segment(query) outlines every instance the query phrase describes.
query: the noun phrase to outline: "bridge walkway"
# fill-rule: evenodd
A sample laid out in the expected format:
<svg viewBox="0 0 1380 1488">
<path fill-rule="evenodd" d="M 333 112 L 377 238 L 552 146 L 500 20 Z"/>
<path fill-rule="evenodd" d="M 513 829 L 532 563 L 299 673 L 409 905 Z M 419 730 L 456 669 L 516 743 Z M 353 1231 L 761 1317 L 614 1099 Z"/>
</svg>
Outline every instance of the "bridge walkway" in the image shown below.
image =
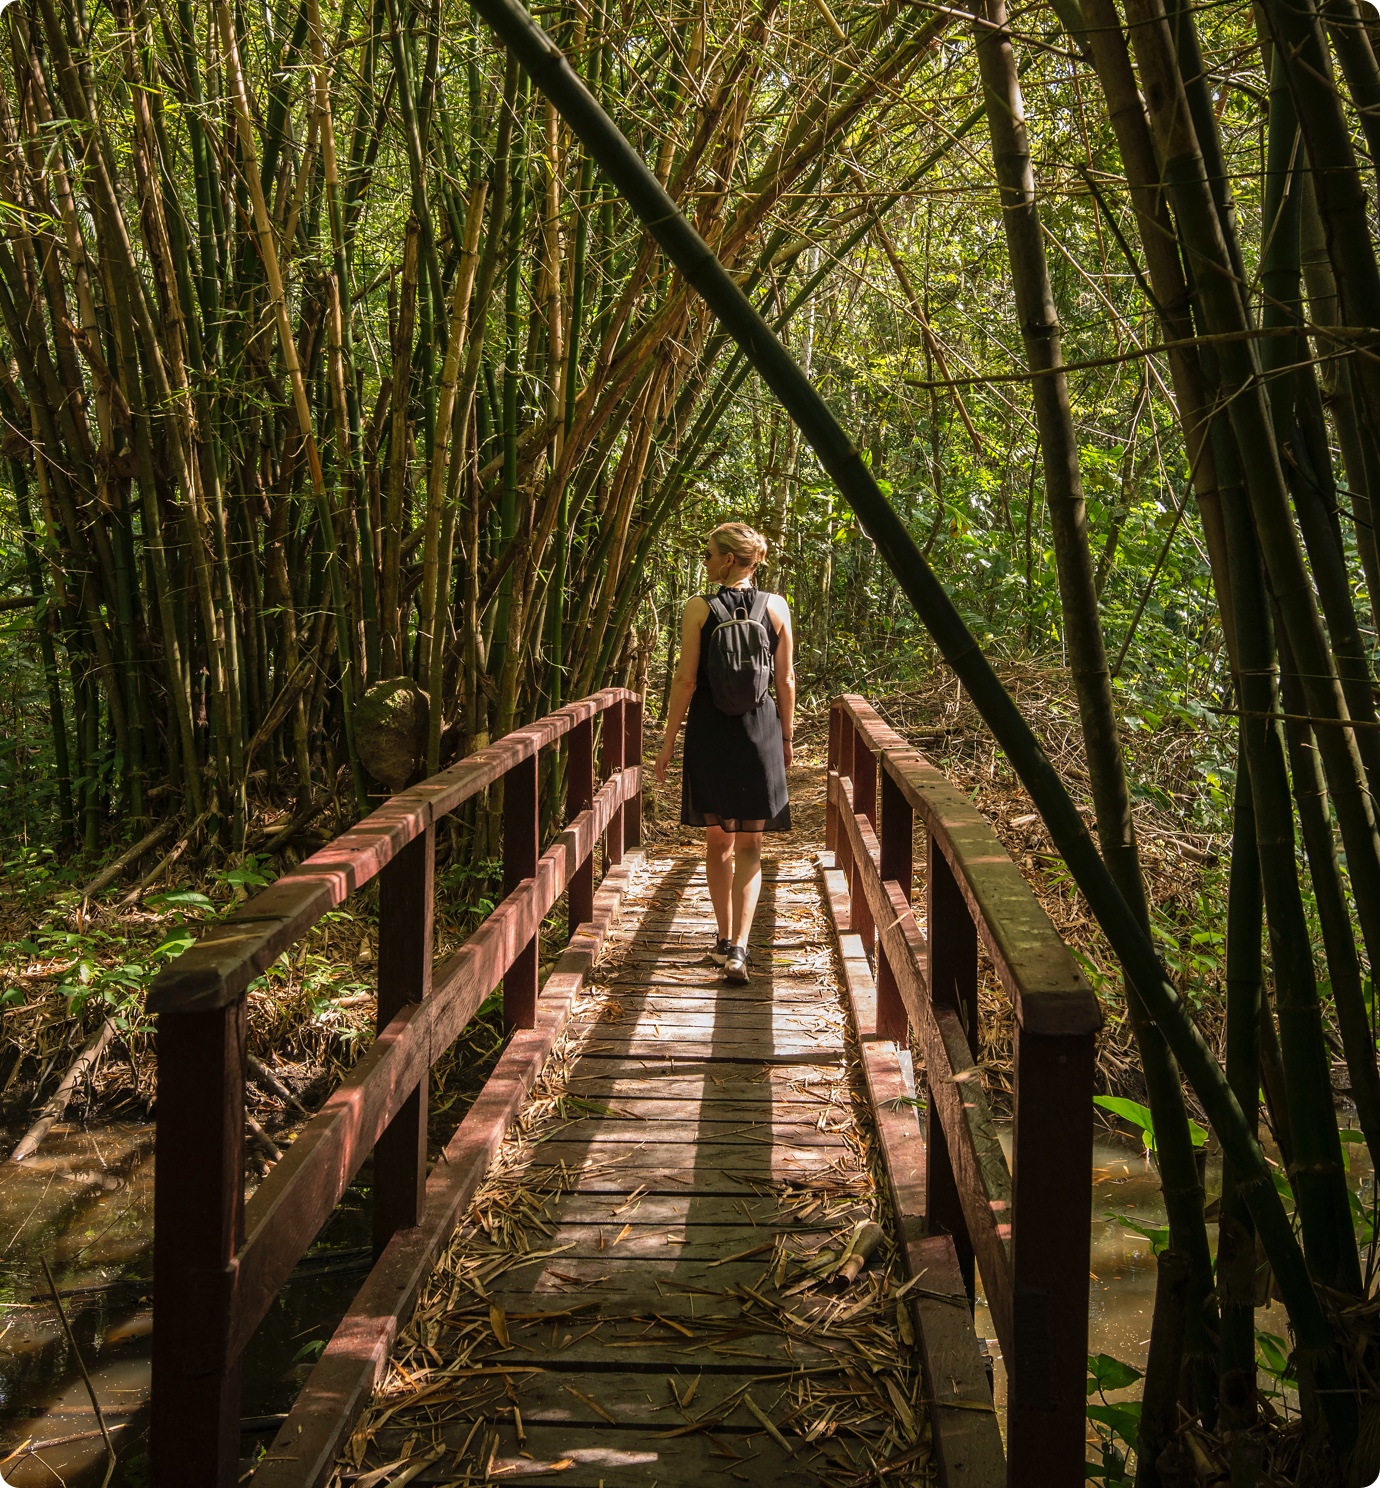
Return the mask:
<svg viewBox="0 0 1380 1488">
<path fill-rule="evenodd" d="M 943 1482 L 949 1488 L 1084 1481 L 1092 1096 L 1098 1004 L 1018 869 L 969 800 L 858 696 L 844 695 L 831 707 L 822 849 L 803 821 L 768 868 L 753 981 L 731 989 L 707 962 L 714 929 L 696 848 L 642 850 L 641 698 L 615 687 L 557 710 L 400 794 L 206 933 L 150 987 L 159 1053 L 151 1479 L 156 1488 L 309 1488 L 559 1478 L 571 1488 L 731 1479 L 799 1484 Z M 246 998 L 256 976 L 334 908 L 378 880 L 378 1036 L 251 1195 L 244 1184 Z M 240 1458 L 240 1359 L 268 1309 L 370 1155 L 375 1261 L 263 1457 Z M 458 949 L 434 959 L 436 825 L 501 782 L 504 898 Z M 426 1163 L 428 1074 L 501 985 L 508 1040 L 485 1084 L 434 1164 Z M 1011 1159 L 1005 1153 L 976 1058 L 981 958 L 1014 1020 Z M 980 1280 L 1009 1381 L 1005 1453 L 969 1309 Z M 566 825 L 542 824 L 542 763 L 561 752 Z"/>
<path fill-rule="evenodd" d="M 834 939 L 822 904 L 817 859 L 797 847 L 766 863 L 750 984 L 728 986 L 705 955 L 715 929 L 702 864 L 688 847 L 633 862 L 621 913 L 550 1062 L 438 1265 L 341 1462 L 342 1477 L 389 1467 L 419 1484 L 532 1478 L 576 1487 L 750 1482 L 804 1488 L 826 1483 L 933 1480 L 919 1357 L 902 1292 L 904 1282 Z M 835 1272 L 839 1254 L 867 1222 L 880 1222 L 884 1238 L 853 1281 Z"/>
</svg>

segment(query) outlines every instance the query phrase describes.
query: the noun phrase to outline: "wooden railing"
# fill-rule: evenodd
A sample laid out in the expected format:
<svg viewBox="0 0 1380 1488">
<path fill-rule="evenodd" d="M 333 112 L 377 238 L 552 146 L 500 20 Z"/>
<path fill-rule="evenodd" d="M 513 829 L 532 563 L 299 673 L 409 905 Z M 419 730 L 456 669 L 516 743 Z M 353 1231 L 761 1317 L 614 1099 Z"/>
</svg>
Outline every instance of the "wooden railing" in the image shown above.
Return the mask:
<svg viewBox="0 0 1380 1488">
<path fill-rule="evenodd" d="M 399 795 L 254 898 L 162 972 L 151 987 L 147 1007 L 157 1015 L 158 1095 L 156 1121 L 154 1304 L 151 1463 L 155 1487 L 229 1488 L 239 1478 L 240 1360 L 246 1344 L 371 1151 L 374 1155 L 373 1233 L 379 1273 L 400 1233 L 421 1225 L 429 1200 L 426 1155 L 428 1073 L 502 979 L 505 1025 L 529 1030 L 538 1017 L 538 939 L 543 919 L 567 890 L 571 933 L 595 916 L 594 845 L 603 839 L 606 871 L 640 840 L 642 703 L 636 693 L 612 688 L 563 708 Z M 378 1034 L 371 1047 L 245 1203 L 246 995 L 251 982 L 323 917 L 376 877 L 379 881 Z M 502 780 L 504 899 L 457 951 L 432 967 L 435 826 L 448 812 Z M 564 738 L 568 824 L 544 854 L 539 850 L 539 753 Z M 368 1352 L 385 1354 L 398 1315 L 412 1304 L 419 1258 L 405 1256 L 392 1269 L 415 1280 L 394 1286 L 392 1272 L 373 1287 L 392 1311 L 381 1328 L 371 1301 Z M 370 1381 L 355 1367 L 328 1410 L 345 1419 Z M 602 788 L 595 790 L 594 722 L 602 716 Z M 303 1439 L 298 1468 L 287 1473 L 295 1481 L 313 1478 Z M 312 1445 L 318 1459 L 329 1461 L 331 1429 Z M 516 1108 L 511 1090 L 500 1109 Z"/>
<path fill-rule="evenodd" d="M 851 927 L 876 961 L 877 1035 L 904 1043 L 914 1033 L 923 1062 L 926 1140 L 925 1219 L 928 1229 L 952 1234 L 971 1301 L 976 1263 L 1002 1352 L 1008 1383 L 1008 1483 L 1074 1484 L 1083 1482 L 1095 1037 L 1101 1023 L 1099 1004 L 1058 934 L 986 820 L 951 782 L 856 695 L 836 700 L 830 714 L 827 845 L 848 877 Z M 978 942 L 984 946 L 1015 1013 L 1013 1155 L 1008 1167 L 973 1053 L 978 1039 Z M 923 934 L 912 908 L 917 813 L 924 833 L 926 903 Z"/>
</svg>

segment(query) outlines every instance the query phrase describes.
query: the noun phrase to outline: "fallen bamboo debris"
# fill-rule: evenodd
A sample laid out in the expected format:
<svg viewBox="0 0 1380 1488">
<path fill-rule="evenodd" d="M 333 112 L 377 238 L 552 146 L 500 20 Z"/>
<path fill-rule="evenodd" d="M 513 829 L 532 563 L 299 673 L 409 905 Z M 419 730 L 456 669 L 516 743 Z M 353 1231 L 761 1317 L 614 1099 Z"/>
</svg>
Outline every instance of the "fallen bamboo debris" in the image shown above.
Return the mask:
<svg viewBox="0 0 1380 1488">
<path fill-rule="evenodd" d="M 395 1349 L 387 1375 L 337 1466 L 337 1488 L 444 1446 L 444 1482 L 466 1483 L 586 1470 L 609 1485 L 732 1469 L 770 1475 L 783 1488 L 883 1480 L 912 1488 L 935 1482 L 918 1351 L 901 1318 L 917 1286 L 903 1280 L 850 1026 L 839 993 L 822 910 L 814 894 L 784 895 L 787 862 L 764 893 L 763 918 L 775 912 L 776 939 L 794 947 L 778 973 L 765 967 L 743 997 L 728 997 L 705 965 L 671 991 L 651 968 L 709 908 L 701 874 L 680 854 L 653 861 L 545 1070 L 452 1239 Z M 802 999 L 784 1003 L 779 988 L 800 985 Z"/>
</svg>

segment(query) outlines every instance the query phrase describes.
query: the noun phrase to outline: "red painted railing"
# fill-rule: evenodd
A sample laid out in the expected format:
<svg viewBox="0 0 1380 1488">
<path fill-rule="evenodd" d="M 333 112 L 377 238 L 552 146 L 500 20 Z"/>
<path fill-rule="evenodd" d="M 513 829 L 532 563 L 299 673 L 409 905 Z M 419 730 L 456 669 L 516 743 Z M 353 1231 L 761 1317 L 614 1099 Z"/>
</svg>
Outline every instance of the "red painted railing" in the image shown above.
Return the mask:
<svg viewBox="0 0 1380 1488">
<path fill-rule="evenodd" d="M 1008 1483 L 1083 1482 L 1095 1037 L 1102 1023 L 1098 1002 L 1042 908 L 985 819 L 952 783 L 856 695 L 835 701 L 830 716 L 827 845 L 848 877 L 851 927 L 877 962 L 877 1036 L 904 1042 L 914 1033 L 924 1065 L 926 1142 L 925 1221 L 928 1230 L 952 1235 L 971 1300 L 977 1263 L 1008 1377 Z M 975 1062 L 980 941 L 1015 1012 L 1013 1158 L 1008 1168 Z M 912 907 L 916 813 L 924 830 L 926 905 L 922 934 Z"/>
<path fill-rule="evenodd" d="M 422 1225 L 427 1200 L 427 1074 L 502 980 L 505 1025 L 530 1030 L 538 1017 L 538 938 L 542 920 L 566 891 L 572 934 L 595 916 L 594 846 L 602 839 L 606 871 L 640 840 L 642 702 L 626 689 L 610 689 L 559 710 L 399 795 L 247 903 L 164 971 L 151 986 L 147 1006 L 158 1018 L 151 1463 L 155 1487 L 231 1488 L 239 1476 L 240 1358 L 260 1321 L 371 1151 L 374 1155 L 373 1220 L 376 1255 L 385 1255 L 398 1233 Z M 374 1043 L 245 1204 L 246 989 L 331 909 L 379 878 L 378 1033 Z M 503 783 L 504 900 L 456 952 L 432 967 L 435 823 L 500 779 Z M 539 753 L 564 738 L 568 824 L 544 854 L 539 841 Z M 388 1317 L 366 1319 L 367 1353 L 385 1348 L 399 1314 L 411 1305 L 415 1282 L 393 1288 L 381 1277 Z M 353 1365 L 337 1414 L 346 1419 L 369 1377 Z M 595 789 L 594 724 L 602 716 L 602 789 Z M 415 1278 L 420 1258 L 409 1257 L 402 1269 Z"/>
</svg>

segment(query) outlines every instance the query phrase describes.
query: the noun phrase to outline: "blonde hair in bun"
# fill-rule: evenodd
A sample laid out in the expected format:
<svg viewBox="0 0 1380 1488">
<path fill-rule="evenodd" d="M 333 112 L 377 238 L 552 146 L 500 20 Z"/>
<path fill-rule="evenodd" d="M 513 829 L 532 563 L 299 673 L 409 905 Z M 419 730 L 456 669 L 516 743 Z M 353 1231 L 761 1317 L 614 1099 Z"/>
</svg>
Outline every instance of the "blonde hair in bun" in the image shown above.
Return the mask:
<svg viewBox="0 0 1380 1488">
<path fill-rule="evenodd" d="M 740 565 L 748 569 L 754 568 L 765 559 L 768 549 L 767 541 L 761 533 L 743 522 L 729 522 L 720 525 L 709 534 L 709 539 L 713 542 L 720 553 L 731 553 Z"/>
</svg>

